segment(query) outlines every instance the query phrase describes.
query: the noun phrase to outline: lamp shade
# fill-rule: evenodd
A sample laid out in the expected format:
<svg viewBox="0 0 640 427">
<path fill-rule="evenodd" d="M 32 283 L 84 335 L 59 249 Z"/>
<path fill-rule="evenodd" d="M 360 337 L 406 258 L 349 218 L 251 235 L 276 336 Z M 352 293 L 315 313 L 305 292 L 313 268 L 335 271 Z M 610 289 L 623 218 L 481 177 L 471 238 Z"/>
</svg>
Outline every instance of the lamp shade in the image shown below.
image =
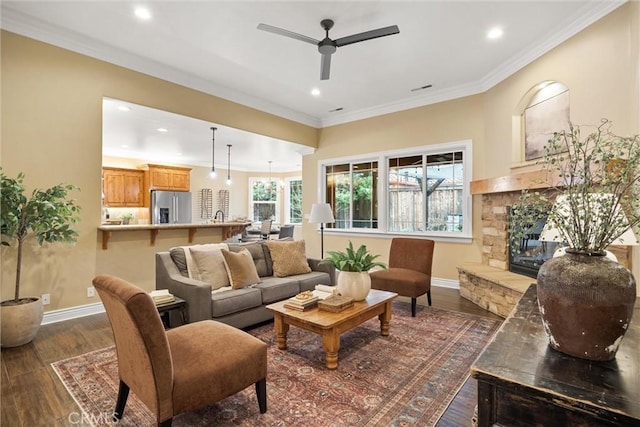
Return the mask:
<svg viewBox="0 0 640 427">
<path fill-rule="evenodd" d="M 549 241 L 570 243 L 568 238 L 563 233 L 551 220 L 548 220 L 543 228 L 539 239 L 542 241 Z M 570 221 L 574 215 L 570 207 L 570 201 L 566 195 L 559 195 L 556 199 L 553 209 L 562 221 Z M 599 210 L 601 209 L 598 203 L 602 203 L 608 199 L 614 199 L 611 194 L 590 193 L 589 196 L 589 205 L 592 212 L 591 219 L 596 223 L 593 228 L 597 228 L 597 221 L 599 221 Z M 628 229 L 618 237 L 610 244 L 614 245 L 633 246 L 638 245 L 637 239 L 632 229 Z M 626 216 L 622 210 L 617 209 L 614 214 L 615 220 L 624 224 L 628 223 Z M 579 221 L 583 219 L 581 214 L 577 214 L 577 220 Z"/>
<path fill-rule="evenodd" d="M 332 210 L 330 204 L 326 203 L 316 203 L 312 205 L 310 216 L 309 215 L 308 223 L 334 223 L 335 221 Z"/>
</svg>

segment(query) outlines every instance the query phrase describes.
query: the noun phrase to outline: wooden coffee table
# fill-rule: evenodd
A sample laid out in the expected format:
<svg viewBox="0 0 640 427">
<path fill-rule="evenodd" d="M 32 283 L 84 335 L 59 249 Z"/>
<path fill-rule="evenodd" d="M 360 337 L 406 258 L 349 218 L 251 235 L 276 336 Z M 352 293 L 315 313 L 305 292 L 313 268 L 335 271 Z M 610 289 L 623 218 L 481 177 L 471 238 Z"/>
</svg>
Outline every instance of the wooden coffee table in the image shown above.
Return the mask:
<svg viewBox="0 0 640 427">
<path fill-rule="evenodd" d="M 392 314 L 391 301 L 398 296 L 394 293 L 372 289 L 364 301 L 355 302 L 353 306 L 337 313 L 321 310 L 316 307 L 304 312 L 283 307 L 287 300 L 268 305 L 266 308 L 274 312 L 274 326 L 277 339 L 277 347 L 282 350 L 287 349 L 287 333 L 291 325 L 304 329 L 322 336 L 325 353 L 325 364 L 328 369 L 336 369 L 338 365 L 338 353 L 340 346 L 340 335 L 344 332 L 352 329 L 377 315 L 380 321 L 381 336 L 389 336 L 389 326 Z"/>
</svg>

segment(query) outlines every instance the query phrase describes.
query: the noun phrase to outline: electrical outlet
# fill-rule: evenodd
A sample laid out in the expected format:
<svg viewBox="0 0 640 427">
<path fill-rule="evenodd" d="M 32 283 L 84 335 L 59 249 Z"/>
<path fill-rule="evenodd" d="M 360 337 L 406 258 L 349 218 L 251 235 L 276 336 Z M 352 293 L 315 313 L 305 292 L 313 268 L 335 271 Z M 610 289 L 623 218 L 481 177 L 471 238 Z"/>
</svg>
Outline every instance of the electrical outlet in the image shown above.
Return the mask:
<svg viewBox="0 0 640 427">
<path fill-rule="evenodd" d="M 42 294 L 42 301 L 43 305 L 49 305 L 50 303 L 50 294 Z"/>
<path fill-rule="evenodd" d="M 94 297 L 95 297 L 95 288 L 93 287 L 88 287 L 87 290 L 87 297 L 91 298 Z"/>
</svg>

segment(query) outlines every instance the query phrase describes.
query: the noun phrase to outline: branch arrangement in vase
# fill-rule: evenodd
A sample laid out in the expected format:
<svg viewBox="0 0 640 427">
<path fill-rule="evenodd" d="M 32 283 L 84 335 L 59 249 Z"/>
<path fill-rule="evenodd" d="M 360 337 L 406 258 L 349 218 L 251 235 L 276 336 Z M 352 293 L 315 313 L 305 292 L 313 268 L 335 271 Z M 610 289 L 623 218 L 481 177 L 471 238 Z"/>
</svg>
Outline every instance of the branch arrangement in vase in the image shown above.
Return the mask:
<svg viewBox="0 0 640 427">
<path fill-rule="evenodd" d="M 518 204 L 511 211 L 510 231 L 516 238 L 525 237 L 526 226 L 546 218 L 546 228 L 556 228 L 556 240 L 564 242 L 574 250 L 586 253 L 600 253 L 630 230 L 638 231 L 640 223 L 640 135 L 626 137 L 613 134 L 610 120 L 604 119 L 593 131 L 583 137 L 584 126 L 570 125 L 570 131 L 555 132 L 545 147 L 545 153 L 538 163 L 546 170 L 546 190 L 536 191 L 523 191 Z M 618 242 L 625 244 L 636 244 L 637 241 Z"/>
</svg>

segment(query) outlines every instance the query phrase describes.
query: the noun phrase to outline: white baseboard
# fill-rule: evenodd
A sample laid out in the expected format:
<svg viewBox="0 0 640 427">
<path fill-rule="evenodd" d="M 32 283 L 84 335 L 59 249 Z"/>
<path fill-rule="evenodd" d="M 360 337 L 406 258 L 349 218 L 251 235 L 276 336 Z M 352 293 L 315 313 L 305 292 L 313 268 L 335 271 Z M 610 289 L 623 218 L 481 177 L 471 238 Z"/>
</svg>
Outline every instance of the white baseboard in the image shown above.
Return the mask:
<svg viewBox="0 0 640 427">
<path fill-rule="evenodd" d="M 457 280 L 438 278 L 432 278 L 431 284 L 434 286 L 449 288 L 456 289 L 460 289 L 459 281 Z"/>
<path fill-rule="evenodd" d="M 62 309 L 45 312 L 43 318 L 41 325 L 44 325 L 82 317 L 95 314 L 103 313 L 106 312 L 102 303 L 94 303 L 92 304 L 78 306 Z"/>
<path fill-rule="evenodd" d="M 68 320 L 106 312 L 102 303 L 94 303 L 92 304 L 78 306 L 62 309 L 45 312 L 43 318 L 42 325 Z M 459 289 L 459 281 L 455 280 L 438 278 L 432 278 L 432 286 L 444 287 L 446 288 Z"/>
</svg>

